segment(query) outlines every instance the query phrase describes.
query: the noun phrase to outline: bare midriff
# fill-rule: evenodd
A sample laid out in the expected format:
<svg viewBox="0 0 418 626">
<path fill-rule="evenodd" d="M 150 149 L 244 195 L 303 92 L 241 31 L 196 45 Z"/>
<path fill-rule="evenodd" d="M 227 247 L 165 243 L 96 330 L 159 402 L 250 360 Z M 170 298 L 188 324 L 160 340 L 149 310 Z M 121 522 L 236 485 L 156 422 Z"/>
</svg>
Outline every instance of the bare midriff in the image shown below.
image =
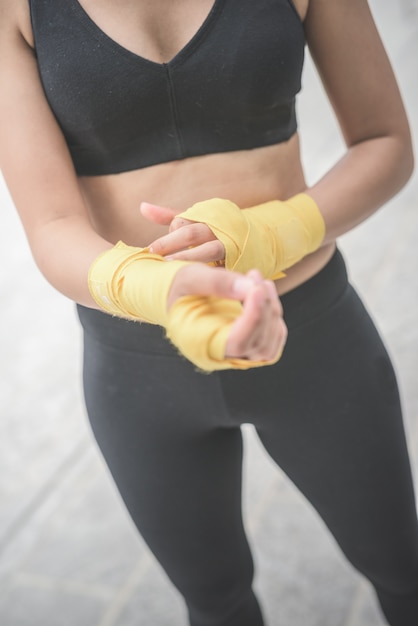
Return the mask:
<svg viewBox="0 0 418 626">
<path fill-rule="evenodd" d="M 130 245 L 145 247 L 158 237 L 168 232 L 168 227 L 151 223 L 141 215 L 140 206 L 142 201 L 171 208 L 177 213 L 183 211 L 196 202 L 216 197 L 231 200 L 242 208 L 248 207 L 274 199 L 285 199 L 305 190 L 306 186 L 300 158 L 298 136 L 294 135 L 289 141 L 277 145 L 242 151 L 201 156 L 157 165 L 120 174 L 80 178 L 80 183 L 93 226 L 101 236 L 113 243 L 121 240 Z M 276 282 L 278 293 L 283 294 L 304 282 L 315 274 L 328 262 L 334 251 L 334 244 L 328 244 L 305 258 L 295 266 L 286 271 L 286 277 Z"/>
</svg>

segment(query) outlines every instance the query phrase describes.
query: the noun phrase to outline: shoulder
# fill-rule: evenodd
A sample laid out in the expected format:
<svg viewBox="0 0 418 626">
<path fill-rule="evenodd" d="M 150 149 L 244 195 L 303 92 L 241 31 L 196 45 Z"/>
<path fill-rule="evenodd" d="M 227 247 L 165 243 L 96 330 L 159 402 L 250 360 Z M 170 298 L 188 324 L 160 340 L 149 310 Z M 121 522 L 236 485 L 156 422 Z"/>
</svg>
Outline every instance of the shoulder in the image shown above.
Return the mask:
<svg viewBox="0 0 418 626">
<path fill-rule="evenodd" d="M 0 0 L 0 36 L 3 41 L 9 37 L 16 37 L 24 40 L 29 46 L 33 47 L 33 37 L 31 25 L 29 4 L 29 0 Z"/>
</svg>

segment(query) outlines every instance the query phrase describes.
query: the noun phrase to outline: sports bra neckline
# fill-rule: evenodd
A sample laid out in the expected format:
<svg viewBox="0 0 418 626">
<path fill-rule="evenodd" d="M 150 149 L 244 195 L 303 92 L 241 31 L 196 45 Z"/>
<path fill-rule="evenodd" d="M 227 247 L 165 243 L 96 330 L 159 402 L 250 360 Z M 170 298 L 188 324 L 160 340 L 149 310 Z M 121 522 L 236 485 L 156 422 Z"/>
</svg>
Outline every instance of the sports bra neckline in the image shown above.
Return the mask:
<svg viewBox="0 0 418 626">
<path fill-rule="evenodd" d="M 147 59 L 120 44 L 98 26 L 82 6 L 83 0 L 29 0 L 37 61 L 45 96 L 66 140 L 77 175 L 96 176 L 120 173 L 203 155 L 248 150 L 287 141 L 297 130 L 295 99 L 300 90 L 306 40 L 302 22 L 292 0 L 211 0 L 212 7 L 192 37 L 171 59 L 164 63 Z"/>
<path fill-rule="evenodd" d="M 179 51 L 173 55 L 171 59 L 165 62 L 158 62 L 138 54 L 116 41 L 112 36 L 108 34 L 97 24 L 78 0 L 67 0 L 71 5 L 72 10 L 76 12 L 84 24 L 99 41 L 111 48 L 116 52 L 122 54 L 133 62 L 146 64 L 150 67 L 161 68 L 165 68 L 176 65 L 189 56 L 198 45 L 207 32 L 216 23 L 216 18 L 220 12 L 225 0 L 215 0 L 209 12 L 197 30 Z"/>
</svg>

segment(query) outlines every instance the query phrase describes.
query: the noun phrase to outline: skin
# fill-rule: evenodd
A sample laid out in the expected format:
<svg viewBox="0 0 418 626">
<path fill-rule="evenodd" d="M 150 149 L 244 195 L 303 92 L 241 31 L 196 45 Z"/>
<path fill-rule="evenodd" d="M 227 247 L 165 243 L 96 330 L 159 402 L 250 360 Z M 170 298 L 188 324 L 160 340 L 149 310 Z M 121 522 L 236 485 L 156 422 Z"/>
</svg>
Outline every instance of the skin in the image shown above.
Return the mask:
<svg viewBox="0 0 418 626">
<path fill-rule="evenodd" d="M 44 97 L 37 70 L 27 0 L 0 0 L 0 166 L 26 231 L 35 261 L 51 284 L 74 301 L 97 309 L 88 289 L 87 274 L 93 260 L 119 240 L 138 246 L 152 245 L 157 253 L 203 261 L 223 259 L 223 248 L 205 226 L 176 221 L 174 216 L 198 201 L 215 197 L 227 198 L 244 208 L 272 199 L 284 199 L 305 190 L 319 205 L 326 224 L 326 237 L 320 249 L 295 265 L 275 287 L 254 271 L 244 277 L 197 263 L 181 269 L 174 279 L 168 301 L 168 307 L 181 295 L 200 292 L 243 300 L 243 313 L 233 326 L 225 349 L 228 356 L 267 360 L 282 350 L 287 337 L 278 296 L 307 280 L 325 265 L 334 251 L 335 238 L 366 219 L 403 186 L 413 172 L 413 157 L 409 128 L 396 81 L 365 0 L 294 0 L 304 24 L 307 42 L 341 126 L 347 147 L 346 155 L 315 185 L 307 190 L 300 159 L 298 135 L 279 145 L 247 151 L 202 156 L 110 176 L 76 178 L 64 139 Z M 90 17 L 112 38 L 135 53 L 160 63 L 170 60 L 193 36 L 213 6 L 213 0 L 93 0 L 80 0 Z M 193 244 L 192 254 L 184 249 Z"/>
</svg>

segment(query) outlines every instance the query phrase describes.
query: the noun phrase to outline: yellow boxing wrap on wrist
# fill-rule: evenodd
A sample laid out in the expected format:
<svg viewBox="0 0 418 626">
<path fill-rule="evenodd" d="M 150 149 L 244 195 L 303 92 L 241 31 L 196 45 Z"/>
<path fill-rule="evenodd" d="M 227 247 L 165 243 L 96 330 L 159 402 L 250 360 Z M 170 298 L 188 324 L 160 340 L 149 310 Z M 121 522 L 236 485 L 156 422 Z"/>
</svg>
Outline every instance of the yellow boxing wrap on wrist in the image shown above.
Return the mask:
<svg viewBox="0 0 418 626">
<path fill-rule="evenodd" d="M 122 242 L 118 242 L 115 246 L 101 255 L 95 260 L 90 268 L 88 279 L 90 293 L 101 308 L 111 314 L 130 319 L 145 321 L 149 323 L 165 326 L 168 320 L 167 301 L 170 288 L 175 274 L 188 263 L 181 261 L 174 261 L 166 262 L 164 258 L 158 255 L 150 253 L 147 248 L 140 248 L 128 246 Z"/>
<path fill-rule="evenodd" d="M 298 262 L 305 256 L 319 248 L 325 235 L 324 221 L 314 200 L 302 192 L 286 201 L 275 200 L 242 210 L 233 202 L 217 198 L 197 203 L 178 216 L 189 220 L 206 224 L 225 247 L 225 268 L 245 274 L 256 267 L 265 278 L 276 279 L 283 276 L 283 271 Z"/>
<path fill-rule="evenodd" d="M 179 298 L 167 312 L 167 300 L 170 287 L 177 272 L 190 262 L 178 261 L 167 261 L 162 257 L 151 253 L 145 248 L 130 247 L 120 242 L 112 248 L 99 256 L 90 267 L 88 282 L 90 292 L 99 307 L 109 313 L 117 316 L 163 326 L 166 330 L 167 336 L 180 352 L 200 369 L 208 372 L 223 369 L 244 369 L 271 364 L 277 361 L 280 355 L 272 361 L 251 361 L 244 359 L 224 359 L 226 342 L 232 325 L 243 310 L 240 302 L 227 299 L 192 295 Z"/>
</svg>

